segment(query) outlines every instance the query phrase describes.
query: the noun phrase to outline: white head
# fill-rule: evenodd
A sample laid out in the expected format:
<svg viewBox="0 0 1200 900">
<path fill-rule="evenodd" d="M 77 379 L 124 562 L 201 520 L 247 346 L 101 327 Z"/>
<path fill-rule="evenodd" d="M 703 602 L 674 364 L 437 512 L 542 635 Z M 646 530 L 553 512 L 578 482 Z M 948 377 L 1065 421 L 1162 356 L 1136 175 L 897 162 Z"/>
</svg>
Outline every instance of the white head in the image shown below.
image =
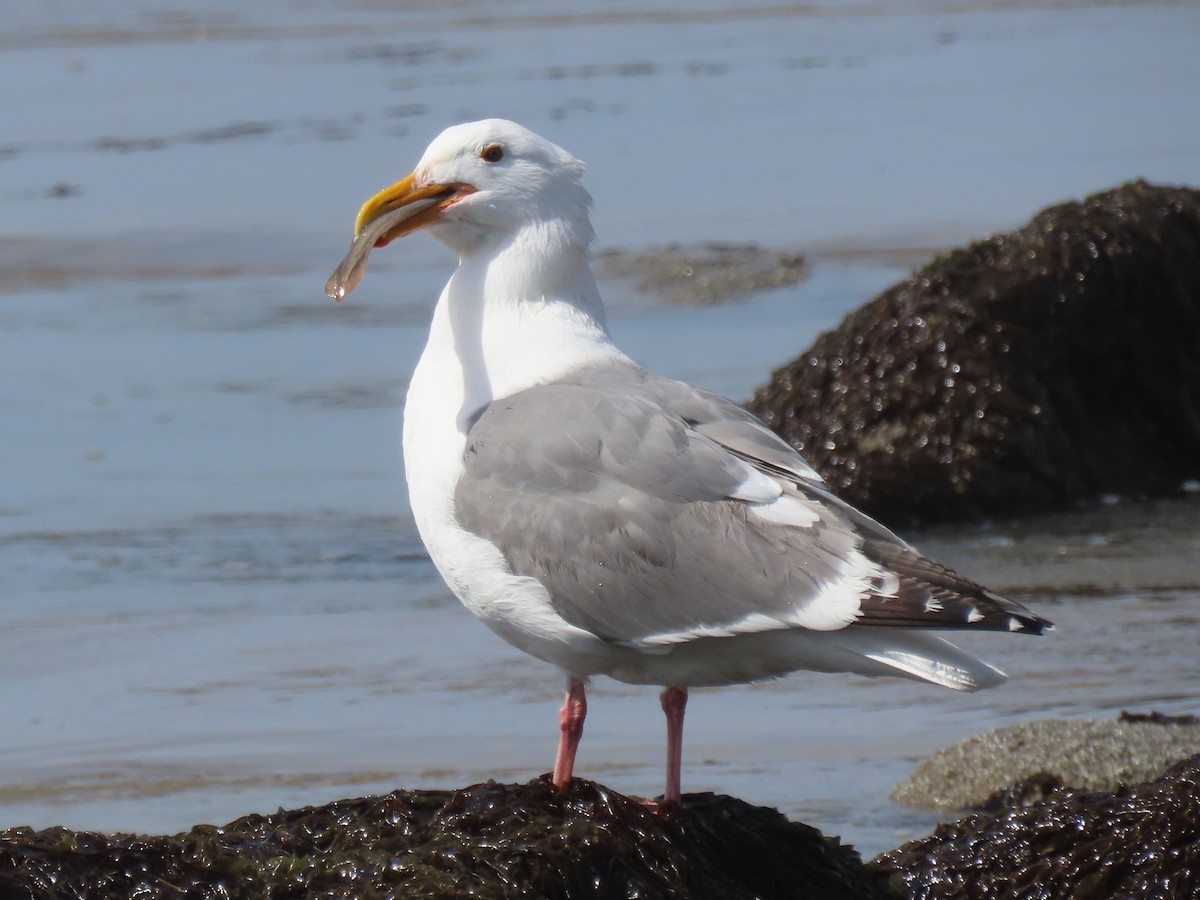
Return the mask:
<svg viewBox="0 0 1200 900">
<path fill-rule="evenodd" d="M 593 236 L 588 215 L 591 199 L 581 183 L 584 165 L 557 145 L 512 122 L 500 119 L 491 119 L 449 127 L 430 144 L 412 174 L 371 198 L 363 207 L 356 222 L 356 236 L 363 235 L 368 225 L 388 214 L 419 202 L 423 209 L 390 227 L 372 243 L 377 247 L 422 227 L 461 255 L 486 242 L 507 240 L 528 226 L 552 226 L 565 228 L 572 243 L 587 246 Z"/>
</svg>

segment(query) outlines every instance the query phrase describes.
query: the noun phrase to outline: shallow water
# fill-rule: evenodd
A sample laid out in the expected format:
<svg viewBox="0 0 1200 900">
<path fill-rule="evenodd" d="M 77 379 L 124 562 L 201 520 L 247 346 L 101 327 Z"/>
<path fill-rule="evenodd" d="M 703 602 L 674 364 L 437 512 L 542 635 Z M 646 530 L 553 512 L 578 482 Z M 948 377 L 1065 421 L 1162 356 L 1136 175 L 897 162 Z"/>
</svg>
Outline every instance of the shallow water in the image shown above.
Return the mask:
<svg viewBox="0 0 1200 900">
<path fill-rule="evenodd" d="M 320 296 L 325 277 L 345 250 L 357 203 L 407 170 L 432 135 L 449 122 L 492 113 L 517 118 L 587 158 L 601 247 L 635 250 L 669 242 L 738 241 L 808 253 L 812 274 L 797 287 L 698 310 L 639 296 L 628 281 L 606 281 L 617 339 L 648 367 L 738 397 L 934 248 L 1018 224 L 1043 205 L 1136 178 L 1195 182 L 1200 171 L 1200 117 L 1185 115 L 1200 79 L 1200 7 L 1162 4 L 992 8 L 986 3 L 743 8 L 717 2 L 648 14 L 630 6 L 515 4 L 501 21 L 484 5 L 386 7 L 276 1 L 245 9 L 184 3 L 59 4 L 13 11 L 0 42 L 0 105 L 12 125 L 0 135 L 0 472 L 0 670 L 6 726 L 0 746 L 0 824 L 159 831 L 368 791 L 533 777 L 550 766 L 560 688 L 557 674 L 498 641 L 452 600 L 425 558 L 407 511 L 398 451 L 399 407 L 435 295 L 452 265 L 442 249 L 420 236 L 373 255 L 365 285 L 341 308 Z M 1088 512 L 913 536 L 926 551 L 1053 617 L 1061 627 L 1046 639 L 984 638 L 970 642 L 1013 676 L 1011 685 L 975 697 L 849 677 L 802 675 L 765 685 L 697 692 L 689 709 L 684 790 L 717 790 L 772 805 L 873 852 L 928 829 L 932 816 L 891 805 L 886 794 L 919 755 L 976 731 L 1043 715 L 1111 716 L 1121 708 L 1194 713 L 1196 626 L 1200 603 L 1200 501 L 1103 505 Z M 662 725 L 654 690 L 596 683 L 580 772 L 639 795 L 660 791 Z"/>
</svg>

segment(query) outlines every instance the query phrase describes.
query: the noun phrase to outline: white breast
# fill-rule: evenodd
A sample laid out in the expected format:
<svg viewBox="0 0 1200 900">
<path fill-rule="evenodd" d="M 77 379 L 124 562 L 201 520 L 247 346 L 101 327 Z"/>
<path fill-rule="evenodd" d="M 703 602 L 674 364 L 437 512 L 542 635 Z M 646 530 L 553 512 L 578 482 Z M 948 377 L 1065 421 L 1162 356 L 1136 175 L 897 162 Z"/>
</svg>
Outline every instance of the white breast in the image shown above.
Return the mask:
<svg viewBox="0 0 1200 900">
<path fill-rule="evenodd" d="M 490 400 L 490 381 L 465 371 L 457 349 L 451 314 L 445 295 L 435 311 L 429 340 L 410 382 L 404 417 L 404 459 L 411 506 L 420 535 L 437 569 L 460 601 L 494 631 L 522 650 L 581 677 L 609 668 L 614 649 L 589 633 L 566 622 L 552 609 L 547 592 L 535 579 L 513 575 L 497 546 L 461 528 L 454 517 L 454 494 L 463 469 L 467 422 L 473 412 Z"/>
</svg>

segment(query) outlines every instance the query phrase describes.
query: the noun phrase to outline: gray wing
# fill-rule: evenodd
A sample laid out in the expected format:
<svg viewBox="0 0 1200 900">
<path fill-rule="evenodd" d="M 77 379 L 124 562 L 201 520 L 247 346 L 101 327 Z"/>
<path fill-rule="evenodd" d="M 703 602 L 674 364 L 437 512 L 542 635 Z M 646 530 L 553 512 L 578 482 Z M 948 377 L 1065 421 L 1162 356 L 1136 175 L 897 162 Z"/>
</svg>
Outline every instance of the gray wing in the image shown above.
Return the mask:
<svg viewBox="0 0 1200 900">
<path fill-rule="evenodd" d="M 647 387 L 659 395 L 667 408 L 671 409 L 698 432 L 765 471 L 770 470 L 782 476 L 815 485 L 823 485 L 823 479 L 795 450 L 751 413 L 727 399 L 683 383 L 646 375 Z"/>
<path fill-rule="evenodd" d="M 934 628 L 974 628 L 1015 631 L 1039 634 L 1052 624 L 1019 605 L 964 577 L 920 553 L 889 530 L 831 493 L 820 476 L 795 450 L 748 411 L 729 400 L 682 383 L 646 376 L 651 383 L 657 382 L 660 394 L 700 432 L 762 471 L 788 480 L 796 492 L 822 505 L 830 516 L 842 519 L 859 534 L 864 555 L 899 579 L 895 591 L 868 590 L 862 598 L 857 624 Z"/>
<path fill-rule="evenodd" d="M 628 367 L 583 371 L 570 381 L 537 387 L 488 405 L 470 431 L 454 504 L 460 525 L 498 545 L 513 572 L 538 579 L 546 588 L 555 609 L 566 621 L 614 642 L 643 646 L 718 635 L 794 627 L 838 628 L 851 623 L 909 625 L 915 616 L 926 627 L 969 624 L 947 597 L 930 603 L 931 589 L 953 592 L 952 583 L 972 584 L 925 560 L 881 527 L 829 495 L 809 466 L 748 413 L 724 399 Z M 763 519 L 744 486 L 754 473 L 766 473 L 799 507 L 798 525 Z M 972 597 L 972 606 L 989 614 L 999 601 Z M 924 570 L 941 581 L 923 581 Z"/>
</svg>

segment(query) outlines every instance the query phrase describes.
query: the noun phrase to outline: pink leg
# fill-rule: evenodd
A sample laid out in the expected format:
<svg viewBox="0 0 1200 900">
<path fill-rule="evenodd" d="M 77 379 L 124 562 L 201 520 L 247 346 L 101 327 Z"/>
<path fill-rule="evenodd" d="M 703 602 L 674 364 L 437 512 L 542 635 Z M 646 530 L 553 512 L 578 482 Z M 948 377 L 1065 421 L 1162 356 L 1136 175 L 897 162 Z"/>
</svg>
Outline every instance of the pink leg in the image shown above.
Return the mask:
<svg viewBox="0 0 1200 900">
<path fill-rule="evenodd" d="M 569 680 L 564 704 L 560 710 L 560 737 L 553 776 L 553 784 L 561 790 L 571 782 L 577 749 L 582 735 L 587 708 L 584 681 L 572 678 Z"/>
<path fill-rule="evenodd" d="M 687 688 L 673 686 L 665 689 L 659 697 L 667 722 L 667 750 L 666 783 L 663 799 L 663 805 L 678 804 L 681 798 L 680 782 L 681 778 L 682 737 L 684 716 L 688 695 Z"/>
</svg>

